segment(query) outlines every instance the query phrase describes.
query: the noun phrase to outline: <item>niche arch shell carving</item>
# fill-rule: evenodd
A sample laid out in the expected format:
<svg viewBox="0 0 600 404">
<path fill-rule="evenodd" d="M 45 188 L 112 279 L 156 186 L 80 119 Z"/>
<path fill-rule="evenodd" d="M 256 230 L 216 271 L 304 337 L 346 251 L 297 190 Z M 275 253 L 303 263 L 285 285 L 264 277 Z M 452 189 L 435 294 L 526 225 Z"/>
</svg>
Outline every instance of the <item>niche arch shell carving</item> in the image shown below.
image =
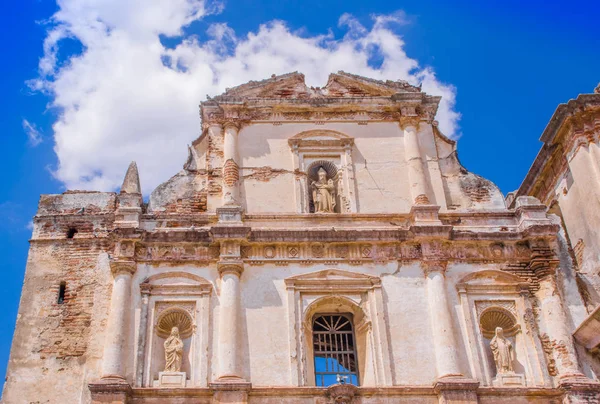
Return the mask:
<svg viewBox="0 0 600 404">
<path fill-rule="evenodd" d="M 491 306 L 483 310 L 479 317 L 481 331 L 484 337 L 489 339 L 494 336 L 496 327 L 500 327 L 503 329 L 505 337 L 510 337 L 516 334 L 520 328 L 514 316 L 507 310 L 503 308 L 495 306 Z"/>
<path fill-rule="evenodd" d="M 157 335 L 162 338 L 168 338 L 173 327 L 178 327 L 180 336 L 183 340 L 189 337 L 193 334 L 194 326 L 192 319 L 186 310 L 177 307 L 173 307 L 167 309 L 160 314 L 157 320 L 156 331 Z"/>
</svg>

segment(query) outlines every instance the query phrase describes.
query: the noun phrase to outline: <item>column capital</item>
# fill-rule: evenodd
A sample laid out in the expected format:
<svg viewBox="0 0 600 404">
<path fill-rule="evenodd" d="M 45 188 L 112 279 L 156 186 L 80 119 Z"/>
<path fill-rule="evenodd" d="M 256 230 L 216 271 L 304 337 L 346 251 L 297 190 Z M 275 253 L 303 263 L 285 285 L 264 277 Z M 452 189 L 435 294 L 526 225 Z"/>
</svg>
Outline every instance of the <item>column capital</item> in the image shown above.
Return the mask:
<svg viewBox="0 0 600 404">
<path fill-rule="evenodd" d="M 418 116 L 402 116 L 399 121 L 399 124 L 402 130 L 406 130 L 412 127 L 413 128 L 417 131 L 419 130 L 419 127 L 422 121 L 422 117 Z"/>
<path fill-rule="evenodd" d="M 230 261 L 222 261 L 217 263 L 217 268 L 221 277 L 222 277 L 226 274 L 233 274 L 239 277 L 243 274 L 244 266 L 243 261 L 239 260 L 232 260 Z"/>
<path fill-rule="evenodd" d="M 228 120 L 223 121 L 222 126 L 225 130 L 230 129 L 234 129 L 237 131 L 239 131 L 240 130 L 242 126 L 242 122 L 241 122 L 238 120 L 230 119 L 226 119 Z"/>
<path fill-rule="evenodd" d="M 111 272 L 112 272 L 114 277 L 122 273 L 132 275 L 136 272 L 137 266 L 136 261 L 120 260 L 112 260 L 110 263 Z"/>
<path fill-rule="evenodd" d="M 424 260 L 420 263 L 426 277 L 431 273 L 438 272 L 444 275 L 446 271 L 448 262 L 444 260 Z"/>
</svg>

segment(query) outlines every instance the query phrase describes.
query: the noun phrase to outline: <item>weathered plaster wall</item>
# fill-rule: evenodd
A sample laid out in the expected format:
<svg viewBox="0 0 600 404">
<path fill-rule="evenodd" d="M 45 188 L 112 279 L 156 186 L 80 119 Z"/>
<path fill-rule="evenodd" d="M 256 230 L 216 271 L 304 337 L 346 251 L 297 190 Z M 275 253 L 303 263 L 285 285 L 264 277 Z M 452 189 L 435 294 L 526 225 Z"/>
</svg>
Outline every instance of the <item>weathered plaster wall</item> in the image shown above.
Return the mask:
<svg viewBox="0 0 600 404">
<path fill-rule="evenodd" d="M 329 123 L 317 126 L 308 122 L 282 125 L 262 124 L 251 125 L 242 129 L 239 136 L 239 147 L 242 164 L 242 194 L 248 213 L 271 212 L 280 212 L 291 213 L 295 212 L 295 178 L 292 152 L 287 140 L 300 132 L 314 129 L 335 130 L 354 138 L 353 158 L 354 162 L 359 213 L 378 213 L 406 211 L 410 208 L 406 174 L 406 164 L 403 152 L 403 133 L 397 123 L 375 123 L 367 125 L 358 125 L 354 123 Z M 327 159 L 326 152 L 321 158 Z M 268 168 L 260 173 L 262 167 Z M 322 156 L 319 152 L 314 156 Z"/>
<path fill-rule="evenodd" d="M 288 296 L 284 280 L 293 276 L 331 269 L 332 265 L 322 264 L 309 266 L 264 264 L 259 266 L 247 266 L 241 278 L 242 308 L 239 319 L 241 325 L 240 348 L 245 378 L 253 383 L 256 387 L 297 385 L 290 374 L 290 343 L 294 338 L 288 331 Z M 431 332 L 432 325 L 429 317 L 425 279 L 421 266 L 417 263 L 403 265 L 393 262 L 386 264 L 371 264 L 358 267 L 345 264 L 335 265 L 335 269 L 381 277 L 384 302 L 384 320 L 390 346 L 389 359 L 392 363 L 393 384 L 399 386 L 407 385 L 426 386 L 435 381 L 435 357 L 433 351 Z M 211 342 L 209 346 L 209 379 L 201 384 L 205 386 L 217 377 L 217 366 L 219 359 L 216 348 L 219 332 L 217 319 L 219 315 L 219 296 L 220 282 L 215 266 L 201 267 L 191 265 L 164 267 L 140 265 L 134 278 L 132 293 L 134 302 L 131 314 L 135 320 L 130 325 L 129 333 L 132 337 L 129 344 L 128 357 L 128 378 L 134 379 L 141 299 L 138 284 L 151 275 L 173 272 L 187 272 L 203 277 L 214 285 L 215 291 L 210 300 L 210 328 Z M 464 327 L 464 315 L 456 285 L 468 274 L 483 270 L 499 270 L 501 266 L 494 264 L 484 266 L 464 263 L 458 263 L 448 267 L 446 275 L 446 286 L 459 355 L 459 365 L 466 377 L 474 377 L 468 357 L 469 341 Z"/>
<path fill-rule="evenodd" d="M 45 402 L 89 402 L 89 391 L 83 388 L 87 382 L 99 378 L 112 280 L 107 252 L 111 250 L 111 244 L 108 239 L 102 237 L 109 228 L 105 218 L 114 208 L 114 194 L 87 193 L 45 196 L 41 198 L 39 213 L 35 220 L 34 236 L 29 253 L 23 289 L 5 385 L 4 403 L 34 403 L 45 397 L 55 397 Z M 64 304 L 57 303 L 60 282 L 66 282 Z M 67 232 L 71 227 L 78 230 L 73 239 L 67 239 Z M 82 213 L 75 217 L 69 215 L 79 212 L 82 207 L 89 215 Z M 47 239 L 54 236 L 61 239 Z"/>
<path fill-rule="evenodd" d="M 557 185 L 556 195 L 578 267 L 580 274 L 580 281 L 584 287 L 584 297 L 589 308 L 596 307 L 600 302 L 600 279 L 597 275 L 600 265 L 600 246 L 598 242 L 600 238 L 599 228 L 595 224 L 600 222 L 600 189 L 597 184 L 600 180 L 600 149 L 598 145 L 592 143 L 587 147 L 580 147 L 569 163 L 569 170 L 566 174 L 566 178 Z"/>
</svg>

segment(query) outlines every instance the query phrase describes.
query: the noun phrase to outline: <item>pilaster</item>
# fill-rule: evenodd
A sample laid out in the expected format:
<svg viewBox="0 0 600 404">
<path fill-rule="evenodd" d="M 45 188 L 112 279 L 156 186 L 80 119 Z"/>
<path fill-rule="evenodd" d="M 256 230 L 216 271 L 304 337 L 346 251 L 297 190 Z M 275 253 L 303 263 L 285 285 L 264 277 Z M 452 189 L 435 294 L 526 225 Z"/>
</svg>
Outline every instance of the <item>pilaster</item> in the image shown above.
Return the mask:
<svg viewBox="0 0 600 404">
<path fill-rule="evenodd" d="M 433 344 L 436 361 L 436 371 L 438 379 L 449 377 L 453 377 L 462 376 L 458 363 L 457 345 L 454 328 L 448 302 L 445 280 L 445 274 L 447 262 L 443 261 L 432 261 L 423 262 L 423 267 L 427 282 L 427 297 L 433 337 Z"/>
<path fill-rule="evenodd" d="M 119 260 L 110 262 L 111 269 L 114 279 L 111 300 L 111 308 L 108 321 L 107 334 L 107 338 L 104 349 L 103 366 L 102 379 L 118 379 L 125 380 L 124 359 L 124 348 L 127 335 L 126 334 L 128 312 L 131 304 L 130 299 L 132 274 L 136 272 L 136 263 L 133 261 L 123 261 Z"/>
<path fill-rule="evenodd" d="M 554 362 L 556 370 L 556 380 L 558 387 L 565 391 L 562 403 L 597 403 L 600 396 L 600 383 L 587 378 L 581 371 L 571 332 L 569 328 L 565 309 L 561 296 L 556 277 L 556 272 L 559 266 L 559 262 L 548 240 L 532 240 L 533 255 L 529 266 L 539 279 L 539 289 L 534 293 L 539 302 L 541 322 L 540 326 L 548 345 L 549 356 Z"/>
<path fill-rule="evenodd" d="M 217 348 L 218 358 L 216 382 L 210 383 L 210 387 L 216 390 L 214 398 L 215 402 L 240 403 L 247 402 L 247 391 L 251 385 L 244 378 L 245 371 L 242 369 L 241 334 L 242 313 L 241 304 L 240 279 L 244 270 L 244 265 L 241 255 L 241 244 L 247 237 L 250 229 L 243 225 L 240 206 L 225 206 L 218 209 L 219 223 L 211 229 L 214 239 L 219 241 L 220 249 L 220 254 L 217 266 L 220 277 L 220 282 Z"/>
<path fill-rule="evenodd" d="M 224 141 L 223 150 L 224 154 L 223 171 L 223 183 L 222 206 L 240 206 L 239 180 L 240 176 L 239 170 L 238 135 L 240 128 L 239 122 L 231 121 L 226 121 L 223 126 L 224 130 Z"/>
<path fill-rule="evenodd" d="M 422 159 L 422 155 L 419 143 L 418 132 L 419 121 L 418 118 L 410 119 L 406 118 L 401 121 L 401 126 L 404 132 L 404 139 L 406 158 L 408 165 L 408 170 L 409 184 L 412 202 L 417 205 L 430 203 L 428 192 L 428 180 L 425 171 Z"/>
<path fill-rule="evenodd" d="M 131 394 L 131 387 L 125 376 L 125 355 L 124 350 L 126 343 L 127 336 L 126 332 L 127 326 L 128 311 L 131 307 L 130 296 L 132 275 L 136 272 L 136 265 L 135 261 L 113 260 L 110 265 L 114 280 L 111 301 L 111 305 L 107 328 L 107 334 L 104 349 L 101 380 L 89 384 L 92 399 L 92 403 L 126 404 L 130 402 Z"/>
</svg>

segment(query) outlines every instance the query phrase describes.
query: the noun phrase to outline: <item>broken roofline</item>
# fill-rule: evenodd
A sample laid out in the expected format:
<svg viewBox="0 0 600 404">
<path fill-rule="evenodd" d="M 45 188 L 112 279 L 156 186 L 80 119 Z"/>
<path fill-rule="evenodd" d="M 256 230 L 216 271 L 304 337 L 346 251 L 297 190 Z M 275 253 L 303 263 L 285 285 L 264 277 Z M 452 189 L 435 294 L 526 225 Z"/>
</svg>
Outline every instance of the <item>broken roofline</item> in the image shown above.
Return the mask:
<svg viewBox="0 0 600 404">
<path fill-rule="evenodd" d="M 327 85 L 322 88 L 307 87 L 304 74 L 295 72 L 256 82 L 252 81 L 228 90 L 223 94 L 200 103 L 200 113 L 204 128 L 213 123 L 221 123 L 232 121 L 242 124 L 250 122 L 276 122 L 323 121 L 327 122 L 340 121 L 393 121 L 398 122 L 405 118 L 433 123 L 441 97 L 428 95 L 419 88 L 402 81 L 384 81 L 371 79 L 342 72 L 330 74 Z"/>
<path fill-rule="evenodd" d="M 231 88 L 226 89 L 226 92 L 213 98 L 207 97 L 209 101 L 236 98 L 272 98 L 254 94 L 262 90 L 268 92 L 276 87 L 296 86 L 295 93 L 303 98 L 327 97 L 329 90 L 337 84 L 348 84 L 353 87 L 354 92 L 359 98 L 376 95 L 387 97 L 397 93 L 421 93 L 421 87 L 414 86 L 405 81 L 377 80 L 340 71 L 330 74 L 327 83 L 324 87 L 308 87 L 305 82 L 305 77 L 303 73 L 294 72 L 281 75 L 274 75 L 267 79 L 259 81 L 253 81 Z M 287 92 L 275 93 L 275 98 L 292 98 L 294 91 L 288 88 Z M 334 98 L 339 98 L 341 94 L 328 94 Z"/>
<path fill-rule="evenodd" d="M 515 199 L 519 196 L 528 195 L 532 192 L 532 188 L 553 154 L 556 150 L 554 143 L 561 129 L 568 119 L 586 110 L 587 107 L 600 107 L 600 93 L 592 94 L 580 94 L 576 99 L 572 99 L 565 103 L 559 104 L 544 130 L 540 138 L 543 144 L 527 173 L 523 181 L 515 193 Z"/>
</svg>

